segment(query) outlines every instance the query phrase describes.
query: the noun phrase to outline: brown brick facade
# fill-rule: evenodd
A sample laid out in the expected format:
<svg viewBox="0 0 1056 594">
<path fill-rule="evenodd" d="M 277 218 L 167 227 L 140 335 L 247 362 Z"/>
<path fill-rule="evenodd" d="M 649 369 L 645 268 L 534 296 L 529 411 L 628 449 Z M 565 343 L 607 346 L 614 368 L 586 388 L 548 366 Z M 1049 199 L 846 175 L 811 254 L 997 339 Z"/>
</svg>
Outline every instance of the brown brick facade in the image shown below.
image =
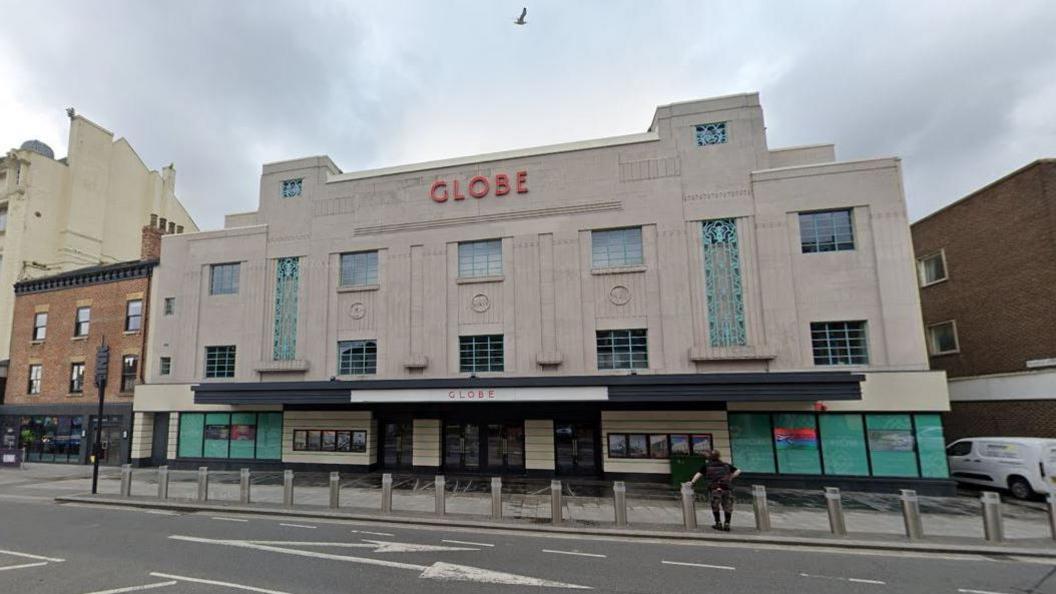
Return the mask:
<svg viewBox="0 0 1056 594">
<path fill-rule="evenodd" d="M 1056 160 L 1046 159 L 1031 164 L 912 225 L 914 249 L 918 258 L 944 249 L 949 280 L 921 288 L 921 300 L 925 325 L 955 320 L 960 352 L 930 357 L 931 368 L 945 370 L 950 378 L 1012 372 L 1026 371 L 1026 361 L 1056 357 L 1056 316 L 1052 313 L 1056 299 Z"/>
<path fill-rule="evenodd" d="M 947 442 L 967 437 L 995 436 L 1056 438 L 1056 400 L 1034 400 L 1006 401 L 956 402 L 951 403 L 951 411 L 943 415 L 944 433 Z"/>
</svg>

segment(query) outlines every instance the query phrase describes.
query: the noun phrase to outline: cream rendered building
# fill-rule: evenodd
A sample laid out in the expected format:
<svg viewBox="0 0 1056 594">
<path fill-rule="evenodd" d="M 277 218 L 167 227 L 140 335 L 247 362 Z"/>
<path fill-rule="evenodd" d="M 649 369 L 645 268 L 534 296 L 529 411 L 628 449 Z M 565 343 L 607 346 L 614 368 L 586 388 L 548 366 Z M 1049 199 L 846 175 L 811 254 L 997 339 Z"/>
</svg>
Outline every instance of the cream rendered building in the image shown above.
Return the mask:
<svg viewBox="0 0 1056 594">
<path fill-rule="evenodd" d="M 197 227 L 175 195 L 175 169 L 170 165 L 159 171 L 148 169 L 125 138 L 114 139 L 113 133 L 79 115 L 71 115 L 67 157 L 55 159 L 51 149 L 40 141 L 29 141 L 0 158 L 0 218 L 4 220 L 0 235 L 0 361 L 8 358 L 13 298 L 12 286 L 15 282 L 89 266 L 135 260 L 140 256 L 141 230 L 155 214 L 171 232 L 198 231 Z"/>
<path fill-rule="evenodd" d="M 876 488 L 949 489 L 939 414 L 949 406 L 944 376 L 928 370 L 899 159 L 837 161 L 832 144 L 770 150 L 756 93 L 660 106 L 644 133 L 348 173 L 323 156 L 264 165 L 258 211 L 228 216 L 225 230 L 165 237 L 151 307 L 172 313 L 152 317 L 147 384 L 136 388 L 134 460 L 188 467 L 286 466 L 296 468 L 663 478 L 679 456 L 718 449 L 760 480 Z"/>
</svg>

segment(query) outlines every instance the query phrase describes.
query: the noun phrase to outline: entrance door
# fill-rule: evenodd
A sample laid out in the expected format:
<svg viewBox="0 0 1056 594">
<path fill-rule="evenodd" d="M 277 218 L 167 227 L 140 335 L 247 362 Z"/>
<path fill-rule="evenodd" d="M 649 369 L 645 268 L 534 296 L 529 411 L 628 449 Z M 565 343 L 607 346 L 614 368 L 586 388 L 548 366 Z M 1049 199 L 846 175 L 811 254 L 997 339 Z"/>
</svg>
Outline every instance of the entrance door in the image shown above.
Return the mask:
<svg viewBox="0 0 1056 594">
<path fill-rule="evenodd" d="M 451 471 L 465 471 L 474 472 L 479 470 L 481 466 L 481 425 L 473 423 L 461 423 L 459 424 L 445 424 L 444 433 L 444 469 Z"/>
<path fill-rule="evenodd" d="M 523 472 L 525 467 L 524 425 L 520 424 L 487 424 L 487 446 L 485 466 L 487 470 L 505 473 L 510 472 Z"/>
<path fill-rule="evenodd" d="M 101 440 L 102 454 L 100 458 L 100 464 L 113 466 L 122 464 L 124 441 L 123 436 L 122 417 L 108 415 L 103 417 Z M 87 464 L 91 464 L 91 453 L 94 447 L 98 419 L 93 416 L 87 432 L 88 455 L 85 460 Z"/>
<path fill-rule="evenodd" d="M 169 423 L 169 413 L 165 412 L 159 412 L 154 414 L 152 439 L 151 462 L 153 466 L 159 466 L 167 464 L 168 431 Z"/>
<path fill-rule="evenodd" d="M 382 438 L 382 449 L 383 453 L 382 464 L 386 469 L 410 469 L 412 465 L 413 437 L 413 422 L 404 421 L 385 423 L 383 427 Z"/>
<path fill-rule="evenodd" d="M 565 423 L 555 422 L 555 456 L 556 470 L 558 474 L 575 475 L 590 475 L 596 473 L 596 457 L 595 434 L 594 425 L 587 423 Z"/>
</svg>

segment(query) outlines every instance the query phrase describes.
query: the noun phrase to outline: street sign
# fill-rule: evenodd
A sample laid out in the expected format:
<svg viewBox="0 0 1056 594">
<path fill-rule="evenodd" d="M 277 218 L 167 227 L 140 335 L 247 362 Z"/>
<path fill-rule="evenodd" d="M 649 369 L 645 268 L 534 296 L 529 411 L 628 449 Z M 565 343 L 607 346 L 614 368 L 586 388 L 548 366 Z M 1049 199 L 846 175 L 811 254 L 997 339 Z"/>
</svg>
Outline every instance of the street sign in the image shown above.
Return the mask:
<svg viewBox="0 0 1056 594">
<path fill-rule="evenodd" d="M 109 358 L 109 346 L 104 344 L 97 348 L 95 368 L 94 372 L 95 378 L 95 385 L 101 388 L 106 384 L 108 376 Z"/>
</svg>

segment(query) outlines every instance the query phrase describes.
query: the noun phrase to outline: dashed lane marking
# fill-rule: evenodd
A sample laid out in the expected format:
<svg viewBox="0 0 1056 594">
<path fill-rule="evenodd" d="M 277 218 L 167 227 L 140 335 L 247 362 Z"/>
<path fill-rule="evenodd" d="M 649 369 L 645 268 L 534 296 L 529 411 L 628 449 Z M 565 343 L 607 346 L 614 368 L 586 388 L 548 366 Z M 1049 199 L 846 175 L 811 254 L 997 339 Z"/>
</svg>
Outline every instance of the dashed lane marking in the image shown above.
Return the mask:
<svg viewBox="0 0 1056 594">
<path fill-rule="evenodd" d="M 166 579 L 174 579 L 183 582 L 191 582 L 237 589 L 265 594 L 289 594 L 285 592 L 260 588 L 256 587 L 233 583 L 192 577 L 151 572 L 150 576 Z"/>
<path fill-rule="evenodd" d="M 730 570 L 731 571 L 735 570 L 736 568 L 732 566 L 715 565 L 672 561 L 662 560 L 662 564 L 671 565 L 696 567 L 712 569 Z"/>
<path fill-rule="evenodd" d="M 859 578 L 850 578 L 834 576 L 830 576 L 816 575 L 804 573 L 800 573 L 799 575 L 806 578 L 823 579 L 861 583 L 879 585 L 886 585 L 886 582 L 878 580 L 865 579 Z"/>
<path fill-rule="evenodd" d="M 482 543 L 465 541 L 455 540 L 442 539 L 441 542 L 449 543 L 454 544 L 459 544 L 472 546 L 489 547 L 493 547 L 496 545 L 492 544 Z"/>
<path fill-rule="evenodd" d="M 378 532 L 365 531 L 355 530 L 350 531 L 356 533 L 372 535 L 377 536 L 394 537 L 394 534 L 390 533 Z"/>
<path fill-rule="evenodd" d="M 555 554 L 559 554 L 577 556 L 591 557 L 598 558 L 606 558 L 607 556 L 603 554 L 586 553 L 574 551 L 563 551 L 557 550 L 543 549 L 542 552 L 546 553 Z"/>
<path fill-rule="evenodd" d="M 298 528 L 311 529 L 316 529 L 318 526 L 310 525 L 299 524 L 289 523 L 280 523 L 279 525 L 281 526 Z"/>
<path fill-rule="evenodd" d="M 166 581 L 164 582 L 158 582 L 150 584 L 98 591 L 92 592 L 87 594 L 117 594 L 155 589 L 175 585 L 179 583 L 176 581 Z"/>
<path fill-rule="evenodd" d="M 989 591 L 970 589 L 958 589 L 958 592 L 964 594 L 1007 594 L 1002 592 Z"/>
<path fill-rule="evenodd" d="M 211 520 L 221 521 L 234 522 L 245 523 L 250 520 L 238 518 L 224 517 L 210 517 Z"/>
<path fill-rule="evenodd" d="M 45 561 L 41 562 L 31 563 L 16 565 L 6 566 L 0 567 L 0 571 L 5 571 L 44 566 L 48 564 L 48 562 Z"/>
<path fill-rule="evenodd" d="M 44 561 L 55 562 L 63 562 L 66 560 L 59 558 L 55 558 L 7 550 L 0 550 L 0 554 L 4 554 L 8 555 Z"/>
</svg>

